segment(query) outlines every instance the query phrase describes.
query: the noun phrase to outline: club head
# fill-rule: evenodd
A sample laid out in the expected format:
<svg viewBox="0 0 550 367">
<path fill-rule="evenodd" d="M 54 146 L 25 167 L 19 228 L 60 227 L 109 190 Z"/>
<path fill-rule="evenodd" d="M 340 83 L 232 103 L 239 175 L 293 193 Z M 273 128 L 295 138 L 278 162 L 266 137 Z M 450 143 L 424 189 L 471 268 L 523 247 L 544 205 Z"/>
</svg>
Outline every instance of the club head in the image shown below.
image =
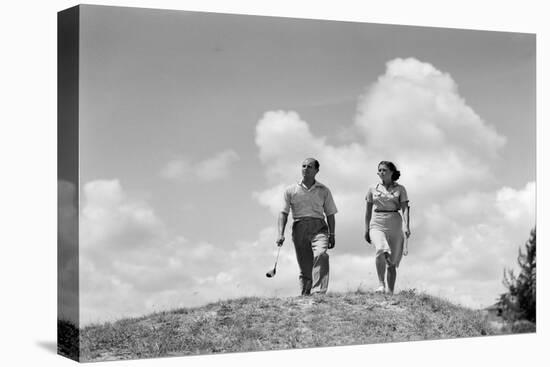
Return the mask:
<svg viewBox="0 0 550 367">
<path fill-rule="evenodd" d="M 276 268 L 273 269 L 266 273 L 266 277 L 271 278 L 275 276 L 276 272 Z"/>
</svg>

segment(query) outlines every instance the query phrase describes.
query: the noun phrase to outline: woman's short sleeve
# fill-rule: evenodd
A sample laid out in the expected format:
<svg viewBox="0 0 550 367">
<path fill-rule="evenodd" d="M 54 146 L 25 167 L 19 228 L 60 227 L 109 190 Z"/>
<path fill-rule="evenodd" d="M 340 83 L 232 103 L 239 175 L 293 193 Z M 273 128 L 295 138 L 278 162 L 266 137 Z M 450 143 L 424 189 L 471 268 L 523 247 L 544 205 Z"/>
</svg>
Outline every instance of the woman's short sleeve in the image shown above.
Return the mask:
<svg viewBox="0 0 550 367">
<path fill-rule="evenodd" d="M 407 192 L 404 186 L 400 185 L 400 198 L 399 198 L 401 203 L 409 201 Z"/>
<path fill-rule="evenodd" d="M 372 188 L 369 188 L 369 189 L 366 196 L 366 201 L 369 203 L 373 203 L 373 199 Z"/>
</svg>

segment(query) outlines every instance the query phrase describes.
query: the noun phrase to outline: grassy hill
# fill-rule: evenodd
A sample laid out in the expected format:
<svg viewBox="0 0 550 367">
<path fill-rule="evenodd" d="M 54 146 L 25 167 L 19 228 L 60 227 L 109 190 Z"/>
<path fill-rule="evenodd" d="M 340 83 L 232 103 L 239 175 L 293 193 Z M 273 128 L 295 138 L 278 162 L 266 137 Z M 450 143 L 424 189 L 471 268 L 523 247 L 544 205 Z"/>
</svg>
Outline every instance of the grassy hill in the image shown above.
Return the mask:
<svg viewBox="0 0 550 367">
<path fill-rule="evenodd" d="M 95 361 L 185 355 L 335 346 L 481 336 L 503 333 L 491 327 L 482 312 L 454 305 L 446 301 L 410 290 L 402 292 L 391 297 L 382 294 L 362 293 L 328 294 L 324 296 L 279 298 L 246 298 L 213 303 L 200 308 L 182 309 L 85 327 L 80 334 L 82 361 Z"/>
</svg>

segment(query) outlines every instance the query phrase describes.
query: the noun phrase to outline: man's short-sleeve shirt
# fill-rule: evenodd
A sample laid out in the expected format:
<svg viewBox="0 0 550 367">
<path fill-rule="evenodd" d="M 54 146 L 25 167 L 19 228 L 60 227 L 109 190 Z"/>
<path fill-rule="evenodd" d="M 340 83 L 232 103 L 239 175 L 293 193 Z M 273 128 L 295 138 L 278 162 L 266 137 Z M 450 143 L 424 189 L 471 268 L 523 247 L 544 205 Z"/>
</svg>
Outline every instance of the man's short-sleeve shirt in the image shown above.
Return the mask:
<svg viewBox="0 0 550 367">
<path fill-rule="evenodd" d="M 369 188 L 366 197 L 366 202 L 373 203 L 374 209 L 386 211 L 399 210 L 401 207 L 401 203 L 409 201 L 407 193 L 405 187 L 397 183 L 395 183 L 387 189 L 381 184 L 377 184 L 376 186 Z"/>
<path fill-rule="evenodd" d="M 292 215 L 294 219 L 309 217 L 324 219 L 324 215 L 328 216 L 336 214 L 337 210 L 330 190 L 323 184 L 317 181 L 308 189 L 300 182 L 299 182 L 286 188 L 284 195 L 283 207 L 281 211 L 288 214 L 292 209 Z"/>
</svg>

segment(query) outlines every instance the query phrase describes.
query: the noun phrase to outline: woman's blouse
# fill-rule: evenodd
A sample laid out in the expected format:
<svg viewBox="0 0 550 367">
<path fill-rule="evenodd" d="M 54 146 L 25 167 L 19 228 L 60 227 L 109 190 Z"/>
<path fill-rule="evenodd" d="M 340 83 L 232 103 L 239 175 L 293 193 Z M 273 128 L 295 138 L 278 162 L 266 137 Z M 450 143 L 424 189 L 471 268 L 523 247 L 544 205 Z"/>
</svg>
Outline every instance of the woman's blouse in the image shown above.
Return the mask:
<svg viewBox="0 0 550 367">
<path fill-rule="evenodd" d="M 397 183 L 393 183 L 388 189 L 382 184 L 378 183 L 376 186 L 369 188 L 366 197 L 366 201 L 373 204 L 373 209 L 376 211 L 398 211 L 401 207 L 401 203 L 409 201 L 405 187 Z"/>
</svg>

